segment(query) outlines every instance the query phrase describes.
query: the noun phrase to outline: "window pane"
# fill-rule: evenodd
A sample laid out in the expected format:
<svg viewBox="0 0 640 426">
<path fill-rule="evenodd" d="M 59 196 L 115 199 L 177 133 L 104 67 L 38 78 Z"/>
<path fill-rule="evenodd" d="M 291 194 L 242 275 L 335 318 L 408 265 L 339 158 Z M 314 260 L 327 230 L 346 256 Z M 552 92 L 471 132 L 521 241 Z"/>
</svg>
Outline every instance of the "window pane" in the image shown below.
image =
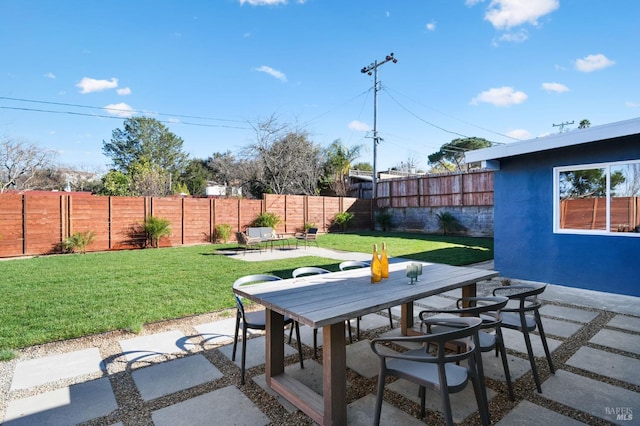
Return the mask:
<svg viewBox="0 0 640 426">
<path fill-rule="evenodd" d="M 560 229 L 601 230 L 606 230 L 606 168 L 594 168 L 592 169 L 579 169 L 560 172 L 559 177 L 560 209 Z"/>
<path fill-rule="evenodd" d="M 611 232 L 640 232 L 640 214 L 639 210 L 640 204 L 640 163 L 625 164 L 617 165 L 611 167 L 610 187 L 611 201 Z"/>
</svg>

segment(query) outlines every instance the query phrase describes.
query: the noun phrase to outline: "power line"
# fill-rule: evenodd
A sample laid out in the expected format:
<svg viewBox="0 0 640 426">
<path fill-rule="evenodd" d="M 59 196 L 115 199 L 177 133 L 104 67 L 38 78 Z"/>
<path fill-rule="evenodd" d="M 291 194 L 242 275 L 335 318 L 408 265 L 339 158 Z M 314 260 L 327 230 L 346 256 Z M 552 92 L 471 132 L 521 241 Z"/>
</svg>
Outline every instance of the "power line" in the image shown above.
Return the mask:
<svg viewBox="0 0 640 426">
<path fill-rule="evenodd" d="M 105 118 L 122 120 L 123 117 L 108 115 L 93 114 L 70 111 L 61 111 L 40 109 L 32 108 L 16 107 L 0 106 L 1 109 L 47 113 L 56 114 L 63 114 L 99 118 Z M 180 124 L 192 126 L 223 128 L 250 130 L 248 127 L 244 127 L 225 125 L 208 124 L 185 122 L 183 121 L 177 122 L 169 120 L 156 120 L 161 123 L 174 124 Z"/>
</svg>

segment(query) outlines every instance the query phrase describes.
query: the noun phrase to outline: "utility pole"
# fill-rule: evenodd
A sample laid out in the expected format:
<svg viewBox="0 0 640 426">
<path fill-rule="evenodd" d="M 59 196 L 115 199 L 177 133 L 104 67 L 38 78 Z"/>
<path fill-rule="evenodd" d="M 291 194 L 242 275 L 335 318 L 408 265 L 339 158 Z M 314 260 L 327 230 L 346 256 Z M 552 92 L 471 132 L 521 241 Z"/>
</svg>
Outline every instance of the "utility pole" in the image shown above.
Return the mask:
<svg viewBox="0 0 640 426">
<path fill-rule="evenodd" d="M 553 124 L 553 127 L 559 127 L 559 133 L 563 133 L 564 129 L 565 126 L 574 124 L 574 121 L 570 121 L 572 122 L 565 122 L 558 124 Z"/>
<path fill-rule="evenodd" d="M 380 89 L 377 77 L 377 71 L 378 67 L 388 62 L 398 63 L 392 52 L 384 58 L 385 59 L 379 62 L 376 60 L 368 66 L 362 68 L 360 73 L 367 73 L 370 77 L 373 73 L 374 79 L 374 107 L 373 130 L 373 161 L 372 194 L 372 199 L 375 201 L 377 197 L 377 146 L 380 140 L 377 130 L 377 93 Z"/>
</svg>

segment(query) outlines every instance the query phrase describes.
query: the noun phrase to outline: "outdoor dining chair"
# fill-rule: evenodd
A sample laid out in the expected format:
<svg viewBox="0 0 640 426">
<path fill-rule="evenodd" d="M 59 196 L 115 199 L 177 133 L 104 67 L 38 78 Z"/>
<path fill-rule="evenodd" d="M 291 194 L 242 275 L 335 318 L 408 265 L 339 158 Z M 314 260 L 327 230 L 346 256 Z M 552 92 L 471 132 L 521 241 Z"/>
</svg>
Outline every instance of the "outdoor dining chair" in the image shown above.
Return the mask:
<svg viewBox="0 0 640 426">
<path fill-rule="evenodd" d="M 235 327 L 234 342 L 232 353 L 232 361 L 235 361 L 237 344 L 239 335 L 239 329 L 242 328 L 241 382 L 241 386 L 245 384 L 246 347 L 247 345 L 247 332 L 249 329 L 260 330 L 266 330 L 266 312 L 264 309 L 252 312 L 246 312 L 241 297 L 235 294 L 237 309 L 236 323 Z M 257 284 L 263 282 L 281 280 L 281 278 L 273 275 L 258 274 L 256 275 L 250 275 L 242 277 L 236 280 L 233 285 L 234 293 L 236 289 L 244 285 Z M 284 326 L 288 325 L 295 328 L 300 364 L 304 369 L 302 349 L 299 330 L 299 324 L 290 317 L 284 316 Z"/>
<path fill-rule="evenodd" d="M 309 228 L 306 232 L 297 234 L 295 235 L 296 243 L 296 249 L 301 241 L 305 246 L 305 249 L 310 242 L 312 242 L 318 247 L 317 237 L 318 228 Z"/>
<path fill-rule="evenodd" d="M 295 269 L 292 273 L 292 277 L 295 278 L 303 276 L 322 274 L 330 273 L 330 271 L 323 268 L 315 267 L 302 267 Z M 317 360 L 317 339 L 318 329 L 314 327 L 313 334 L 313 358 Z M 350 342 L 353 342 L 352 338 L 352 334 L 349 320 L 346 320 L 346 324 L 349 336 Z"/>
<path fill-rule="evenodd" d="M 479 334 L 480 352 L 489 352 L 495 350 L 496 356 L 500 354 L 510 399 L 515 400 L 514 394 L 501 327 L 502 319 L 500 310 L 505 307 L 509 300 L 506 296 L 495 296 L 493 297 L 464 297 L 457 300 L 455 309 L 446 309 L 424 310 L 419 313 L 419 318 L 424 321 L 427 317 L 438 318 L 430 315 L 450 314 L 458 316 L 470 316 L 482 318 Z M 444 331 L 443 327 L 435 327 L 430 330 L 433 332 Z"/>
<path fill-rule="evenodd" d="M 345 261 L 339 264 L 340 271 L 344 270 L 362 268 L 367 268 L 371 265 L 369 263 L 360 261 L 351 260 L 349 261 Z M 360 321 L 361 317 L 356 318 L 356 332 L 357 340 L 360 340 Z M 393 319 L 391 309 L 392 308 L 388 308 L 388 313 L 390 324 L 390 326 L 393 330 Z"/>
<path fill-rule="evenodd" d="M 443 411 L 447 425 L 453 425 L 453 417 L 449 394 L 460 392 L 466 387 L 469 380 L 472 382 L 476 400 L 483 426 L 490 423 L 482 366 L 482 359 L 479 352 L 478 333 L 482 323 L 481 318 L 471 317 L 460 317 L 456 318 L 428 318 L 423 321 L 424 325 L 432 327 L 438 326 L 447 328 L 447 331 L 408 337 L 377 337 L 370 342 L 373 351 L 380 359 L 380 370 L 378 380 L 374 425 L 379 425 L 386 377 L 393 376 L 418 384 L 421 403 L 420 416 L 425 417 L 426 387 L 440 392 Z M 399 353 L 379 350 L 378 345 L 393 343 L 403 345 L 407 343 L 422 344 L 421 348 Z M 446 349 L 447 342 L 457 343 L 462 340 L 468 341 L 460 352 L 453 352 Z M 435 355 L 429 353 L 426 347 L 432 343 L 437 347 Z M 467 359 L 466 366 L 459 363 Z"/>
<path fill-rule="evenodd" d="M 555 374 L 555 371 L 540 316 L 539 309 L 542 304 L 538 298 L 539 294 L 543 293 L 546 288 L 546 284 L 527 284 L 525 285 L 519 285 L 499 287 L 493 290 L 493 294 L 496 295 L 502 293 L 508 298 L 517 302 L 517 307 L 512 307 L 508 306 L 502 309 L 502 327 L 519 331 L 523 334 L 534 379 L 538 393 L 542 393 L 540 380 L 532 347 L 530 333 L 537 329 L 540 336 L 551 374 Z"/>
</svg>

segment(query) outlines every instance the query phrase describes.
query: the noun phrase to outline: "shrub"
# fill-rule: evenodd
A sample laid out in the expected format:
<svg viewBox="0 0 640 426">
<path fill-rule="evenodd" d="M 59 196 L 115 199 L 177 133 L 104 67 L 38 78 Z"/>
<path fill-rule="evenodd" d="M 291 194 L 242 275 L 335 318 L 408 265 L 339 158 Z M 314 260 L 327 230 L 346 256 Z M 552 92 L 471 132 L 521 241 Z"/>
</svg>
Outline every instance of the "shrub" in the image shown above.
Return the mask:
<svg viewBox="0 0 640 426">
<path fill-rule="evenodd" d="M 148 241 L 152 247 L 159 248 L 159 241 L 162 237 L 171 236 L 170 221 L 166 219 L 158 218 L 151 216 L 149 216 L 146 221 L 143 227 L 144 232 Z"/>
<path fill-rule="evenodd" d="M 391 229 L 392 225 L 392 221 L 393 217 L 391 213 L 386 212 L 382 212 L 377 215 L 376 220 L 381 227 L 383 231 L 387 231 Z"/>
<path fill-rule="evenodd" d="M 353 213 L 347 212 L 340 212 L 338 213 L 337 213 L 334 219 L 334 224 L 340 227 L 341 230 L 345 232 L 349 224 L 355 219 L 355 215 Z"/>
<path fill-rule="evenodd" d="M 233 229 L 231 225 L 227 224 L 220 224 L 215 226 L 214 232 L 212 236 L 212 243 L 218 242 L 222 242 L 226 244 L 229 240 Z"/>
<path fill-rule="evenodd" d="M 316 224 L 314 223 L 309 222 L 305 222 L 303 226 L 303 232 L 305 232 L 305 233 L 309 231 L 309 229 L 313 228 L 317 228 Z"/>
<path fill-rule="evenodd" d="M 281 218 L 274 213 L 268 212 L 263 212 L 257 216 L 252 223 L 251 226 L 256 227 L 269 227 L 274 228 L 281 222 Z"/>
<path fill-rule="evenodd" d="M 61 244 L 61 251 L 64 253 L 86 253 L 86 249 L 88 245 L 94 241 L 95 235 L 93 231 L 85 231 L 83 232 L 76 232 L 71 236 L 66 238 Z"/>
<path fill-rule="evenodd" d="M 445 211 L 441 213 L 436 214 L 439 224 L 440 228 L 445 236 L 453 232 L 455 233 L 467 230 L 451 213 Z"/>
</svg>

